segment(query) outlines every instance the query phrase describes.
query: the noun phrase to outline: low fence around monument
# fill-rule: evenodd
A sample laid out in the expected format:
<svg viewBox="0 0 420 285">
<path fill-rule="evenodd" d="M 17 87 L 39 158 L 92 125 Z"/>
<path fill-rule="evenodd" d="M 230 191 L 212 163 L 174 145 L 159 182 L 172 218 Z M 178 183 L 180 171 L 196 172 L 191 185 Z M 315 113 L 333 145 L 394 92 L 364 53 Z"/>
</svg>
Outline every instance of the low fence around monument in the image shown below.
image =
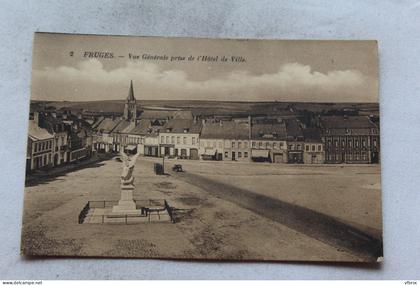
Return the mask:
<svg viewBox="0 0 420 285">
<path fill-rule="evenodd" d="M 173 213 L 173 209 L 168 203 L 165 199 L 147 199 L 142 200 L 134 200 L 136 205 L 137 209 L 141 210 L 142 216 L 145 210 L 147 212 L 145 213 L 164 211 L 166 210 L 169 216 L 172 223 L 175 223 L 175 219 Z M 89 212 L 93 209 L 98 208 L 103 209 L 107 208 L 111 208 L 116 205 L 118 205 L 119 200 L 94 200 L 92 201 L 88 201 L 82 210 L 79 215 L 78 222 L 79 224 L 83 224 Z M 102 224 L 105 220 L 105 216 L 106 217 L 110 215 L 102 215 Z M 127 218 L 133 215 L 125 215 L 125 220 L 127 225 Z M 162 207 L 157 209 L 151 209 L 147 207 Z"/>
</svg>

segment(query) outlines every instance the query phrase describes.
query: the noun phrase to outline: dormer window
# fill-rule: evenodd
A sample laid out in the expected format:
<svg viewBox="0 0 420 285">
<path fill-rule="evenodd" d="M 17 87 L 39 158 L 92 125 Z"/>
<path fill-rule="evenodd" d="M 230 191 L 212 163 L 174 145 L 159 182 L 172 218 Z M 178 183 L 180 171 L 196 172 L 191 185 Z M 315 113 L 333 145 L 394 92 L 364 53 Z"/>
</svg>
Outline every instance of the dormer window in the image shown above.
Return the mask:
<svg viewBox="0 0 420 285">
<path fill-rule="evenodd" d="M 184 128 L 184 133 L 188 133 L 189 132 L 189 128 Z"/>
<path fill-rule="evenodd" d="M 264 138 L 273 138 L 273 135 L 271 134 L 265 134 L 261 136 Z"/>
<path fill-rule="evenodd" d="M 172 131 L 172 128 L 168 128 L 167 127 L 166 132 L 168 132 L 168 133 Z"/>
<path fill-rule="evenodd" d="M 346 129 L 346 134 L 351 134 L 351 130 L 350 129 Z"/>
</svg>

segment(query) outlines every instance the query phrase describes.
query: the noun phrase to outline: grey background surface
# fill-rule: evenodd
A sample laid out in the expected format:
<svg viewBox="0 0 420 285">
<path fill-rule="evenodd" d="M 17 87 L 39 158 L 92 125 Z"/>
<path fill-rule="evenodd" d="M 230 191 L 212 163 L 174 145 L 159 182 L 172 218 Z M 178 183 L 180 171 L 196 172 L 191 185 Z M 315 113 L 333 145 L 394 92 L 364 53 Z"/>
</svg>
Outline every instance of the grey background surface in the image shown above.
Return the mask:
<svg viewBox="0 0 420 285">
<path fill-rule="evenodd" d="M 0 279 L 148 279 L 191 278 L 206 279 L 210 278 L 317 279 L 343 278 L 350 279 L 420 279 L 420 233 L 419 220 L 420 190 L 420 150 L 419 98 L 420 82 L 420 2 L 414 1 L 213 1 L 71 1 L 58 0 L 42 1 L 0 0 L 0 7 L 0 175 Z M 383 203 L 385 261 L 380 267 L 362 267 L 343 265 L 307 263 L 233 263 L 107 259 L 25 259 L 19 256 L 20 230 L 23 199 L 25 156 L 31 64 L 32 37 L 35 31 L 140 35 L 283 39 L 378 39 L 380 51 L 380 84 Z"/>
</svg>

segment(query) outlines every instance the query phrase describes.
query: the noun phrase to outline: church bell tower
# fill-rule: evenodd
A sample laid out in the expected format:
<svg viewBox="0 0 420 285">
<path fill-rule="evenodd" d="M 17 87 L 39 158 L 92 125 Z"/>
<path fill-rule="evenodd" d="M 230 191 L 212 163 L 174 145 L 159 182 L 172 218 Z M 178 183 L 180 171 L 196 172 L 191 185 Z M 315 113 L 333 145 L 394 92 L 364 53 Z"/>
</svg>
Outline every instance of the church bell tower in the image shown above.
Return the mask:
<svg viewBox="0 0 420 285">
<path fill-rule="evenodd" d="M 131 79 L 131 81 L 129 91 L 125 104 L 123 116 L 123 120 L 124 119 L 131 122 L 136 122 L 137 114 L 137 106 L 135 96 L 134 98 L 133 83 Z"/>
</svg>

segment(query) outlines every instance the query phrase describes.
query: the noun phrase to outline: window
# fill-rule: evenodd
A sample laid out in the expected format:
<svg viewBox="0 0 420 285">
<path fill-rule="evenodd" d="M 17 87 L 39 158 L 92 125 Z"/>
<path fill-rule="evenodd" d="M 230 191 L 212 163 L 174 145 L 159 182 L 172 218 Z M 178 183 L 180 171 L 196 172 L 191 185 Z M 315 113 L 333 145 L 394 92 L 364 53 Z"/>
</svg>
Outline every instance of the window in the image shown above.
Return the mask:
<svg viewBox="0 0 420 285">
<path fill-rule="evenodd" d="M 228 152 L 225 152 L 224 155 L 225 158 L 228 158 Z"/>
<path fill-rule="evenodd" d="M 283 142 L 280 142 L 280 147 L 283 147 L 284 143 L 283 145 Z"/>
<path fill-rule="evenodd" d="M 367 155 L 365 151 L 363 154 L 363 160 L 367 160 Z"/>
<path fill-rule="evenodd" d="M 195 145 L 195 142 L 196 138 L 194 137 L 192 137 L 192 145 Z"/>
<path fill-rule="evenodd" d="M 309 145 L 306 145 L 306 151 L 309 151 Z"/>
<path fill-rule="evenodd" d="M 278 149 L 278 143 L 276 142 L 273 143 L 273 148 L 276 149 Z"/>
<path fill-rule="evenodd" d="M 342 140 L 342 146 L 344 149 L 345 145 L 345 140 Z"/>
<path fill-rule="evenodd" d="M 169 136 L 166 136 L 166 143 L 169 144 L 170 143 L 169 138 Z"/>
<path fill-rule="evenodd" d="M 348 146 L 351 147 L 352 147 L 352 140 L 349 140 L 348 142 Z"/>
<path fill-rule="evenodd" d="M 240 152 L 238 152 L 238 158 L 241 158 L 242 157 L 242 153 Z"/>
<path fill-rule="evenodd" d="M 176 138 L 176 143 L 179 144 L 180 144 L 180 138 L 178 135 Z"/>
<path fill-rule="evenodd" d="M 301 145 L 299 144 L 297 144 L 297 150 L 301 150 Z"/>
<path fill-rule="evenodd" d="M 256 148 L 256 142 L 254 140 L 252 143 L 252 148 Z"/>
<path fill-rule="evenodd" d="M 259 142 L 259 148 L 262 148 L 262 142 Z"/>
<path fill-rule="evenodd" d="M 183 143 L 184 145 L 187 144 L 187 137 L 183 137 Z"/>
<path fill-rule="evenodd" d="M 244 157 L 247 158 L 248 156 L 248 152 L 244 152 Z"/>
<path fill-rule="evenodd" d="M 315 149 L 315 145 L 312 145 L 312 151 L 313 151 L 317 150 Z"/>
<path fill-rule="evenodd" d="M 373 139 L 373 143 L 374 147 L 377 147 L 377 143 L 376 139 Z"/>
<path fill-rule="evenodd" d="M 270 142 L 266 142 L 266 149 L 270 149 L 271 147 Z"/>
<path fill-rule="evenodd" d="M 338 147 L 338 140 L 336 140 L 334 141 L 335 147 Z"/>
<path fill-rule="evenodd" d="M 318 151 L 322 151 L 322 145 L 318 145 Z"/>
<path fill-rule="evenodd" d="M 238 148 L 241 148 L 242 146 L 242 142 L 238 142 Z M 239 155 L 239 154 L 238 153 L 238 155 Z"/>
<path fill-rule="evenodd" d="M 244 142 L 244 148 L 248 148 L 248 142 Z"/>
<path fill-rule="evenodd" d="M 295 149 L 295 145 L 293 144 L 291 144 L 290 147 L 291 150 L 294 150 Z"/>
<path fill-rule="evenodd" d="M 359 141 L 357 139 L 355 142 L 355 147 L 358 147 L 359 145 Z"/>
<path fill-rule="evenodd" d="M 234 147 L 235 149 L 235 142 L 233 140 L 231 144 L 233 149 Z"/>
<path fill-rule="evenodd" d="M 366 141 L 364 138 L 362 141 L 362 146 L 365 147 L 366 147 Z"/>
</svg>

